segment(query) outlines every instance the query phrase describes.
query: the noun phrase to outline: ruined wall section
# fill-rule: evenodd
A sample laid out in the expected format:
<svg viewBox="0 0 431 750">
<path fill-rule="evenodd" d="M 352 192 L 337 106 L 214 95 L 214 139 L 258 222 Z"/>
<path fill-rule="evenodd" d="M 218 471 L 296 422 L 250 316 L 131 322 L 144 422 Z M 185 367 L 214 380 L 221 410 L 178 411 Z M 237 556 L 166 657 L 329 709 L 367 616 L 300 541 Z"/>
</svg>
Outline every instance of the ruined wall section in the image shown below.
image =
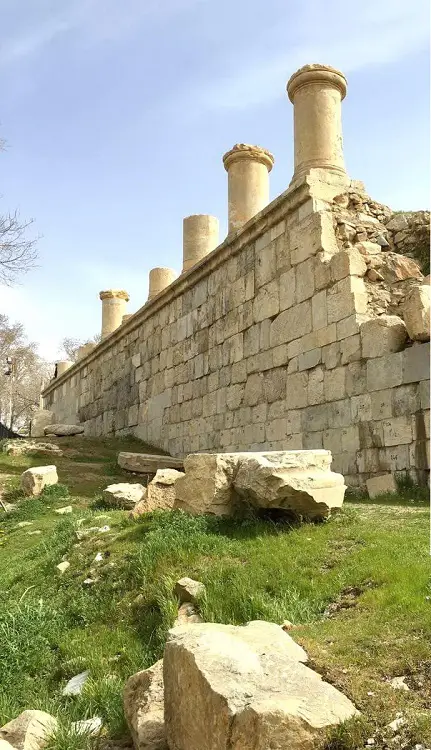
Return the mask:
<svg viewBox="0 0 431 750">
<path fill-rule="evenodd" d="M 274 450 L 328 448 L 334 456 L 333 470 L 342 472 L 350 485 L 363 483 L 369 476 L 391 470 L 406 471 L 420 480 L 429 466 L 429 385 L 428 344 L 409 340 L 400 312 L 410 286 L 423 283 L 417 264 L 392 252 L 385 223 L 390 214 L 354 187 L 344 191 L 322 182 L 313 186 L 306 178 L 301 185 L 291 188 L 204 259 L 146 305 L 86 357 L 45 390 L 45 407 L 55 411 L 56 421 L 83 422 L 87 435 L 133 434 L 175 456 L 200 451 Z"/>
</svg>

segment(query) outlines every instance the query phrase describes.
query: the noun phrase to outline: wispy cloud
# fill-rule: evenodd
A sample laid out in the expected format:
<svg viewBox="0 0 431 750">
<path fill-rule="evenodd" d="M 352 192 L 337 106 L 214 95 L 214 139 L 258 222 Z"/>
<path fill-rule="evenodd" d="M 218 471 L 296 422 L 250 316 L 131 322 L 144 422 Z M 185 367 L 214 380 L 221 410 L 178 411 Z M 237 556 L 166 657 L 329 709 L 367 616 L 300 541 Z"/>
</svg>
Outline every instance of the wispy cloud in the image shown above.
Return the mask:
<svg viewBox="0 0 431 750">
<path fill-rule="evenodd" d="M 328 63 L 341 69 L 347 74 L 366 67 L 397 61 L 426 46 L 428 42 L 428 21 L 429 9 L 427 0 L 413 0 L 409 3 L 399 0 L 365 0 L 349 7 L 349 14 L 346 13 L 344 0 L 310 0 L 298 7 L 298 13 L 289 17 L 291 5 L 286 4 L 285 28 L 289 28 L 289 35 L 297 40 L 295 46 L 285 51 L 279 30 L 285 25 L 279 23 L 279 29 L 273 29 L 273 44 L 267 46 L 261 56 L 256 53 L 259 48 L 258 43 L 248 49 L 248 54 L 242 54 L 240 59 L 232 59 L 231 69 L 215 80 L 201 92 L 201 99 L 207 109 L 240 109 L 271 101 L 280 96 L 288 76 L 298 67 L 308 62 Z"/>
</svg>

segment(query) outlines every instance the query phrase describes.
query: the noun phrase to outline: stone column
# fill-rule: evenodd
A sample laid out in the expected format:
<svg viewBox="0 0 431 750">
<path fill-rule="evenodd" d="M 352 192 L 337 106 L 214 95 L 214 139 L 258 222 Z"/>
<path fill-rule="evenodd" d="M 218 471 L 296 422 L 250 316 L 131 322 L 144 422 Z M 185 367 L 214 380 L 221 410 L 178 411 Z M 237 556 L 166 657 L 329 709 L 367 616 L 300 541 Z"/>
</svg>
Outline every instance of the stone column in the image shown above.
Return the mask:
<svg viewBox="0 0 431 750">
<path fill-rule="evenodd" d="M 100 291 L 99 297 L 102 301 L 102 324 L 101 339 L 103 340 L 119 327 L 122 322 L 122 318 L 126 311 L 126 305 L 129 300 L 129 296 L 127 292 L 122 290 L 111 290 Z"/>
<path fill-rule="evenodd" d="M 239 229 L 269 203 L 269 174 L 275 160 L 270 152 L 260 147 L 246 144 L 237 144 L 223 156 L 223 162 L 228 174 L 228 233 Z"/>
<path fill-rule="evenodd" d="M 149 275 L 149 292 L 148 301 L 151 300 L 158 295 L 172 283 L 177 277 L 177 273 L 172 269 L 164 267 L 157 267 L 150 270 Z"/>
<path fill-rule="evenodd" d="M 57 372 L 57 377 L 59 377 L 71 367 L 74 363 L 75 362 L 71 361 L 66 360 L 64 361 L 60 361 L 56 362 Z"/>
<path fill-rule="evenodd" d="M 341 111 L 341 102 L 346 95 L 347 83 L 345 76 L 339 70 L 326 66 L 313 64 L 304 66 L 291 76 L 287 84 L 288 97 L 294 106 L 294 179 L 302 177 L 314 168 L 327 170 L 347 178 L 344 161 L 343 150 Z"/>
<path fill-rule="evenodd" d="M 185 272 L 195 265 L 210 252 L 216 248 L 219 242 L 219 222 L 216 217 L 209 215 L 192 215 L 183 219 L 183 265 L 182 272 Z"/>
</svg>

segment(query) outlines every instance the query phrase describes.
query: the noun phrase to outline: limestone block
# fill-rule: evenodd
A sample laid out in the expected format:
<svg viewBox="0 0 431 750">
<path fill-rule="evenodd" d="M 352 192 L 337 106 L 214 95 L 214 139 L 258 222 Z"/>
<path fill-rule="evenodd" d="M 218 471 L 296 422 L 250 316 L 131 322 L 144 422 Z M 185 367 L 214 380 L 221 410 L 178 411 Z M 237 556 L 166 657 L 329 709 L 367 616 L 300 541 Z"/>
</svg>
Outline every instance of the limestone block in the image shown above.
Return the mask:
<svg viewBox="0 0 431 750">
<path fill-rule="evenodd" d="M 341 364 L 347 364 L 354 361 L 361 359 L 362 355 L 361 339 L 359 334 L 355 334 L 340 341 Z"/>
<path fill-rule="evenodd" d="M 346 453 L 353 453 L 361 448 L 360 444 L 359 427 L 351 425 L 353 426 L 341 428 L 341 439 L 342 451 Z"/>
<path fill-rule="evenodd" d="M 138 750 L 169 750 L 166 738 L 164 716 L 163 659 L 148 669 L 139 672 L 131 676 L 126 683 L 123 696 L 124 710 L 125 717 L 132 737 L 134 748 Z"/>
<path fill-rule="evenodd" d="M 48 424 L 44 429 L 44 435 L 67 436 L 71 436 L 84 433 L 84 427 L 81 425 L 55 424 Z"/>
<path fill-rule="evenodd" d="M 363 256 L 358 250 L 351 248 L 351 249 L 339 252 L 333 255 L 330 262 L 331 275 L 332 281 L 339 281 L 350 275 L 355 275 L 361 277 L 365 276 L 367 269 L 367 265 Z"/>
<path fill-rule="evenodd" d="M 158 469 L 155 476 L 149 483 L 141 498 L 134 507 L 130 515 L 134 518 L 154 510 L 171 510 L 174 506 L 176 493 L 175 492 L 175 483 L 179 478 L 184 476 L 184 472 L 177 471 L 176 469 Z"/>
<path fill-rule="evenodd" d="M 408 295 L 403 306 L 402 311 L 408 334 L 411 339 L 417 341 L 429 341 L 430 337 L 430 307 L 431 289 L 429 285 L 422 285 L 413 288 Z"/>
<path fill-rule="evenodd" d="M 57 720 L 52 716 L 44 711 L 34 710 L 25 710 L 17 717 L 0 728 L 0 740 L 11 745 L 16 750 L 41 750 L 48 742 L 50 738 L 57 728 Z"/>
<path fill-rule="evenodd" d="M 381 357 L 392 352 L 397 352 L 402 350 L 407 339 L 407 332 L 406 327 L 402 319 L 397 316 L 382 315 L 377 318 L 366 321 L 360 327 L 360 332 L 362 347 L 362 352 L 364 359 Z"/>
<path fill-rule="evenodd" d="M 286 272 L 280 275 L 279 282 L 279 288 L 280 310 L 281 311 L 285 310 L 291 307 L 298 301 L 296 297 L 296 276 L 295 269 L 291 268 Z"/>
<path fill-rule="evenodd" d="M 336 322 L 341 320 L 356 313 L 365 313 L 367 308 L 367 298 L 366 294 L 354 292 L 344 291 L 336 293 L 329 289 L 327 297 L 327 305 L 328 323 Z"/>
<path fill-rule="evenodd" d="M 386 228 L 394 232 L 398 232 L 408 228 L 408 223 L 406 218 L 404 214 L 400 213 L 394 215 L 386 225 Z"/>
<path fill-rule="evenodd" d="M 403 444 L 409 444 L 413 439 L 411 420 L 409 415 L 405 416 L 395 417 L 391 419 L 383 421 L 383 430 L 384 446 L 391 446 Z"/>
<path fill-rule="evenodd" d="M 284 343 L 289 342 L 311 332 L 312 328 L 311 305 L 310 299 L 280 313 L 271 323 L 270 338 L 270 346 L 274 347 Z"/>
<path fill-rule="evenodd" d="M 200 601 L 205 594 L 205 586 L 202 582 L 194 580 L 188 577 L 184 577 L 176 582 L 173 593 L 179 601 L 180 604 L 187 603 L 191 603 L 195 605 L 198 605 Z"/>
<path fill-rule="evenodd" d="M 329 423 L 335 427 L 340 427 L 349 426 L 351 423 L 351 409 L 350 400 L 349 398 L 331 402 L 330 408 Z"/>
<path fill-rule="evenodd" d="M 271 317 L 279 312 L 279 285 L 278 281 L 272 281 L 258 289 L 253 302 L 253 316 L 254 322 L 259 322 L 267 318 Z"/>
<path fill-rule="evenodd" d="M 322 367 L 317 367 L 309 373 L 307 393 L 307 400 L 309 405 L 314 405 L 322 403 L 325 401 L 324 392 L 324 371 Z"/>
<path fill-rule="evenodd" d="M 307 405 L 307 393 L 308 377 L 306 372 L 288 374 L 286 380 L 286 402 L 289 409 L 295 409 L 303 407 Z"/>
<path fill-rule="evenodd" d="M 30 424 L 30 436 L 34 438 L 37 437 L 42 437 L 45 435 L 44 428 L 52 423 L 54 418 L 54 413 L 48 410 L 38 410 L 33 413 Z"/>
<path fill-rule="evenodd" d="M 317 348 L 305 352 L 299 356 L 298 361 L 298 370 L 301 371 L 308 370 L 313 368 L 320 364 L 322 357 L 322 352 L 321 348 Z"/>
<path fill-rule="evenodd" d="M 305 665 L 307 655 L 277 624 L 264 622 L 252 622 L 242 627 L 212 623 L 205 623 L 175 628 L 169 632 L 164 658 L 165 708 L 166 734 L 169 746 L 178 750 L 242 750 L 242 748 L 312 750 L 327 728 L 355 715 L 357 711 L 347 698 Z M 180 688 L 186 684 L 187 690 Z"/>
<path fill-rule="evenodd" d="M 315 286 L 314 283 L 314 259 L 310 258 L 296 266 L 296 302 L 298 303 L 311 298 L 313 295 Z"/>
<path fill-rule="evenodd" d="M 139 473 L 156 473 L 158 469 L 172 468 L 183 469 L 183 460 L 166 455 L 148 454 L 125 452 L 120 452 L 117 461 L 118 465 L 124 470 Z"/>
<path fill-rule="evenodd" d="M 392 396 L 393 416 L 397 417 L 407 415 L 414 415 L 420 408 L 420 397 L 417 384 L 406 384 L 393 389 Z"/>
<path fill-rule="evenodd" d="M 282 367 L 265 372 L 263 378 L 263 387 L 264 399 L 267 403 L 271 403 L 285 397 L 286 390 L 286 369 Z"/>
<path fill-rule="evenodd" d="M 430 373 L 430 343 L 417 343 L 403 351 L 402 355 L 403 359 L 403 369 L 402 382 L 407 383 L 416 382 L 429 379 Z"/>
<path fill-rule="evenodd" d="M 174 507 L 193 514 L 209 513 L 217 515 L 230 515 L 236 507 L 231 488 L 234 470 L 237 464 L 237 454 L 227 454 L 190 454 L 184 459 L 185 476 L 178 479 L 175 484 L 176 499 Z"/>
<path fill-rule="evenodd" d="M 373 359 L 367 360 L 367 392 L 382 390 L 400 385 L 403 381 L 403 363 L 405 352 L 395 353 Z"/>
<path fill-rule="evenodd" d="M 312 298 L 312 319 L 313 331 L 315 331 L 327 328 L 327 309 L 326 290 L 324 289 L 315 293 Z M 324 343 L 319 345 L 324 345 L 330 343 L 324 339 Z"/>
<path fill-rule="evenodd" d="M 380 244 L 365 240 L 360 242 L 355 245 L 355 249 L 366 259 L 373 256 L 380 255 L 382 251 Z"/>
<path fill-rule="evenodd" d="M 366 481 L 367 490 L 370 498 L 373 499 L 382 494 L 393 493 L 397 493 L 397 487 L 394 476 L 393 474 L 386 474 L 373 477 Z"/>
<path fill-rule="evenodd" d="M 408 279 L 416 279 L 420 282 L 423 278 L 419 265 L 415 260 L 394 252 L 386 252 L 382 258 L 383 262 L 379 269 L 379 273 L 387 284 L 391 284 Z"/>
<path fill-rule="evenodd" d="M 138 483 L 134 484 L 128 483 L 119 483 L 110 485 L 101 492 L 105 503 L 111 507 L 129 509 L 134 508 L 135 505 L 141 501 L 145 492 L 145 487 Z"/>
<path fill-rule="evenodd" d="M 48 466 L 43 466 L 30 468 L 23 472 L 21 476 L 21 487 L 25 495 L 30 496 L 38 496 L 42 493 L 43 489 L 47 486 L 53 485 L 58 483 L 57 469 L 53 464 Z"/>
<path fill-rule="evenodd" d="M 338 400 L 346 395 L 346 388 L 345 384 L 346 378 L 346 371 L 345 367 L 336 367 L 338 368 L 331 369 L 325 372 L 324 381 L 324 386 L 325 400 L 328 402 Z"/>
<path fill-rule="evenodd" d="M 352 423 L 355 424 L 372 420 L 372 396 L 377 394 L 360 394 L 362 395 L 352 396 L 351 399 Z"/>
</svg>

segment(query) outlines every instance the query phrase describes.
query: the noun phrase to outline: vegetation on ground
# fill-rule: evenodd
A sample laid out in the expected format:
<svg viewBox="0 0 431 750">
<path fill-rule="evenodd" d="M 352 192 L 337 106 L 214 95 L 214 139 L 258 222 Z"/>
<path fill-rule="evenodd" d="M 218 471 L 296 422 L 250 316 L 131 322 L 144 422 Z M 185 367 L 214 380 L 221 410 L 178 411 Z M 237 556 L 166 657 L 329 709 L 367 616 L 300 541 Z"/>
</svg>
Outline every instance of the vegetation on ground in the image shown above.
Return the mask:
<svg viewBox="0 0 431 750">
<path fill-rule="evenodd" d="M 111 482 L 140 480 L 120 471 L 114 460 L 119 450 L 149 450 L 133 440 L 92 440 L 81 438 L 53 439 L 66 450 L 63 458 L 55 459 L 61 484 L 45 490 L 40 498 L 23 499 L 18 480 L 24 468 L 48 462 L 34 457 L 0 455 L 0 481 L 6 488 L 2 500 L 18 504 L 7 516 L 0 508 L 0 726 L 27 708 L 44 709 L 60 719 L 60 728 L 48 750 L 85 750 L 95 740 L 71 732 L 70 722 L 96 716 L 103 718 L 105 741 L 117 743 L 127 736 L 122 706 L 122 689 L 128 676 L 161 658 L 166 635 L 175 618 L 178 606 L 171 591 L 176 580 L 186 575 L 206 583 L 206 595 L 200 608 L 206 621 L 239 624 L 258 619 L 293 623 L 292 637 L 308 651 L 311 666 L 354 701 L 361 713 L 360 718 L 334 730 L 326 740 L 326 750 L 357 750 L 373 737 L 375 748 L 387 748 L 388 726 L 401 713 L 406 723 L 398 732 L 400 748 L 431 747 L 431 568 L 429 554 L 429 516 L 425 493 L 405 484 L 398 495 L 383 496 L 371 504 L 359 497 L 346 501 L 343 511 L 325 523 L 294 525 L 281 520 L 252 518 L 240 521 L 189 516 L 181 512 L 155 512 L 131 521 L 128 512 L 101 507 L 100 491 Z M 63 697 L 62 691 L 68 679 L 87 669 L 91 675 L 79 697 Z M 408 690 L 393 688 L 391 679 L 403 676 Z M 66 559 L 71 565 L 62 576 L 55 566 Z M 73 513 L 61 516 L 54 510 L 72 504 Z"/>
</svg>

